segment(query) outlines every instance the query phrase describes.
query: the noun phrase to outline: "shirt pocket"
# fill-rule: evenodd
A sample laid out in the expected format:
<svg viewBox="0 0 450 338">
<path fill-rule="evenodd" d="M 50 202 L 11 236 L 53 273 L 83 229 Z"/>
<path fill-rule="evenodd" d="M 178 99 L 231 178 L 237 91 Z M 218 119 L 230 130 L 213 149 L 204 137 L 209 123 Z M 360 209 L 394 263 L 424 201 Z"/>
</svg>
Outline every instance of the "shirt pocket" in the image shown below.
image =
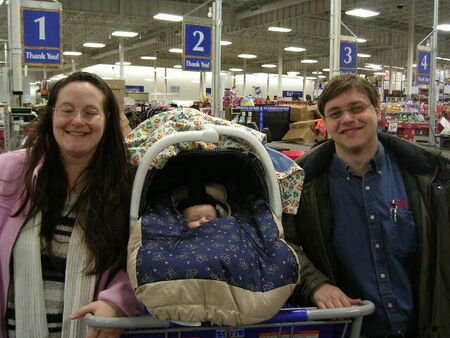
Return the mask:
<svg viewBox="0 0 450 338">
<path fill-rule="evenodd" d="M 388 228 L 388 232 L 389 240 L 395 253 L 402 256 L 408 256 L 416 252 L 417 248 L 416 227 L 412 211 L 406 208 L 398 208 L 397 213 L 397 220 L 392 226 Z"/>
</svg>

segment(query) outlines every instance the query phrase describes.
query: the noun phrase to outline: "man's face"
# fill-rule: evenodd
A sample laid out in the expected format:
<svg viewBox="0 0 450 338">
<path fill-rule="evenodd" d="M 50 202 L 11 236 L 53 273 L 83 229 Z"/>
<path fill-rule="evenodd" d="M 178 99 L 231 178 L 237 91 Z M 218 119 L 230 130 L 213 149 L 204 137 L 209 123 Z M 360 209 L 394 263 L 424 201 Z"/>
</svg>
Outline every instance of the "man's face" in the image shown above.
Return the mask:
<svg viewBox="0 0 450 338">
<path fill-rule="evenodd" d="M 380 115 L 380 109 L 372 105 L 369 98 L 364 94 L 354 89 L 352 89 L 339 95 L 325 104 L 324 109 L 325 121 L 328 133 L 335 142 L 337 152 L 344 152 L 351 153 L 360 152 L 375 147 L 378 143 L 376 132 Z"/>
</svg>

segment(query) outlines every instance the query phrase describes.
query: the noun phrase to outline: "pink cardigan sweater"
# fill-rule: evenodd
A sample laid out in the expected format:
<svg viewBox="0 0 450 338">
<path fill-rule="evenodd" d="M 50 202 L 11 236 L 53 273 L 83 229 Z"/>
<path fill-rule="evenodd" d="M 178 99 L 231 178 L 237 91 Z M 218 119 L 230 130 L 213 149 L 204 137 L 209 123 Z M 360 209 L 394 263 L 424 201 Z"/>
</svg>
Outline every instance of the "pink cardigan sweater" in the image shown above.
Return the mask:
<svg viewBox="0 0 450 338">
<path fill-rule="evenodd" d="M 20 178 L 25 163 L 26 153 L 25 149 L 12 152 L 0 154 L 0 337 L 6 337 L 5 314 L 7 303 L 7 298 L 10 279 L 12 250 L 20 230 L 25 220 L 25 215 L 14 217 L 9 216 L 20 206 L 20 194 L 24 184 Z M 109 269 L 102 274 L 98 276 L 96 291 L 95 296 L 95 300 L 106 300 L 112 302 L 120 308 L 129 316 L 134 316 L 143 312 L 143 305 L 136 299 L 127 274 L 122 270 L 112 275 Z"/>
</svg>

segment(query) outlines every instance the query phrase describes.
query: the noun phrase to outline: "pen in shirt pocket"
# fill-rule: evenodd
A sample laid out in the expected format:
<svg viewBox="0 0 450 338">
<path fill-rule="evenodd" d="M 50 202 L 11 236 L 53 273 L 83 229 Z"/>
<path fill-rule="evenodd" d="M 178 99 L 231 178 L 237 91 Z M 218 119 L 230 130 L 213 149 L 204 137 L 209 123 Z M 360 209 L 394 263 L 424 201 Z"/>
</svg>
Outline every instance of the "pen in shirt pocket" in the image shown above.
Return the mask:
<svg viewBox="0 0 450 338">
<path fill-rule="evenodd" d="M 391 200 L 390 205 L 390 213 L 391 219 L 395 222 L 397 222 L 397 212 L 399 208 L 409 208 L 409 201 L 405 200 L 406 201 L 395 200 Z"/>
<path fill-rule="evenodd" d="M 397 201 L 395 200 L 391 200 L 390 215 L 392 220 L 396 223 L 397 221 Z"/>
</svg>

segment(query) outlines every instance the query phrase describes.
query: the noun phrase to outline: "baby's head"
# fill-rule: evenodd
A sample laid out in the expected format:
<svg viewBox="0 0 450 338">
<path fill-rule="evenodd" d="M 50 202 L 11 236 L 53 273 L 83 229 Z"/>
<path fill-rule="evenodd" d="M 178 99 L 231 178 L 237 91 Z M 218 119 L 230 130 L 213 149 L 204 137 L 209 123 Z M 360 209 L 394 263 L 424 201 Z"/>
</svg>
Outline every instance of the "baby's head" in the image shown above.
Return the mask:
<svg viewBox="0 0 450 338">
<path fill-rule="evenodd" d="M 209 204 L 200 204 L 185 208 L 182 212 L 182 214 L 185 219 L 189 229 L 192 229 L 200 226 L 210 221 L 215 220 L 218 218 L 217 210 L 213 205 Z"/>
</svg>

